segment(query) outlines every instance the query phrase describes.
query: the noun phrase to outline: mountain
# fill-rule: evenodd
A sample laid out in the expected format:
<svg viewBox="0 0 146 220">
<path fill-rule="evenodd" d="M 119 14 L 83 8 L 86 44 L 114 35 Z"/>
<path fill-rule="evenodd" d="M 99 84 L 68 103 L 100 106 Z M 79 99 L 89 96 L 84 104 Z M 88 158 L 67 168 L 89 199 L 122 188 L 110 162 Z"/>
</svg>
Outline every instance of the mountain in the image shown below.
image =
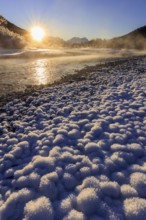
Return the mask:
<svg viewBox="0 0 146 220">
<path fill-rule="evenodd" d="M 62 38 L 49 36 L 50 37 L 47 37 L 45 38 L 43 43 L 44 45 L 44 47 L 65 47 L 66 45 L 66 40 L 65 42 Z"/>
<path fill-rule="evenodd" d="M 87 38 L 84 38 L 74 37 L 72 38 L 66 42 L 71 45 L 76 44 L 85 44 L 89 42 Z"/>
<path fill-rule="evenodd" d="M 12 32 L 16 34 L 22 35 L 22 36 L 30 34 L 28 32 L 28 31 L 25 30 L 15 25 L 7 20 L 2 16 L 0 16 L 0 26 L 2 26 Z"/>
<path fill-rule="evenodd" d="M 29 34 L 30 33 L 25 30 L 18 27 L 7 20 L 2 16 L 0 16 L 0 48 L 23 48 L 26 44 L 26 39 L 28 36 Z"/>
<path fill-rule="evenodd" d="M 137 29 L 125 35 L 120 37 L 114 38 L 111 40 L 112 44 L 113 44 L 118 47 L 125 48 L 142 49 L 146 49 L 146 26 L 144 26 L 142 27 Z"/>
<path fill-rule="evenodd" d="M 130 37 L 134 38 L 136 37 L 136 38 L 140 36 L 146 38 L 146 26 L 142 26 L 144 27 L 141 27 L 127 34 L 120 37 L 118 38 L 125 38 L 129 37 L 132 38 Z"/>
<path fill-rule="evenodd" d="M 2 16 L 0 16 L 0 48 L 22 48 L 26 46 L 33 47 L 64 47 L 66 44 L 66 42 L 62 39 L 58 37 L 46 37 L 43 42 L 38 44 L 39 43 L 34 42 L 30 37 L 30 33 L 24 29 L 21 28 L 12 23 L 7 20 Z"/>
<path fill-rule="evenodd" d="M 146 49 L 146 26 L 141 27 L 125 35 L 107 40 L 98 39 L 92 40 L 89 42 L 88 46 L 99 48 L 112 48 L 123 49 L 121 48 L 130 49 L 138 49 L 143 50 L 141 49 Z"/>
<path fill-rule="evenodd" d="M 58 37 L 46 37 L 43 42 L 39 44 L 31 40 L 29 32 L 19 27 L 7 20 L 2 16 L 0 16 L 0 48 L 23 48 L 27 46 L 32 47 L 45 47 L 43 48 L 52 47 L 67 47 L 71 48 L 76 47 L 82 47 L 105 48 L 112 48 L 123 49 L 121 48 L 130 49 L 146 49 L 146 26 L 144 26 L 133 31 L 125 35 L 108 40 L 104 39 L 104 40 L 99 38 L 95 39 L 89 41 L 88 39 L 84 37 L 85 38 L 74 37 L 67 41 L 65 41 L 62 39 Z"/>
<path fill-rule="evenodd" d="M 144 26 L 142 27 L 137 29 L 125 35 L 107 40 L 105 39 L 101 39 L 99 38 L 88 41 L 88 39 L 86 38 L 79 38 L 75 37 L 67 41 L 68 45 L 70 45 L 73 47 L 78 47 L 82 46 L 86 47 L 103 48 L 110 48 L 123 49 L 121 48 L 130 49 L 138 49 L 143 50 L 141 49 L 146 49 L 146 26 Z"/>
</svg>

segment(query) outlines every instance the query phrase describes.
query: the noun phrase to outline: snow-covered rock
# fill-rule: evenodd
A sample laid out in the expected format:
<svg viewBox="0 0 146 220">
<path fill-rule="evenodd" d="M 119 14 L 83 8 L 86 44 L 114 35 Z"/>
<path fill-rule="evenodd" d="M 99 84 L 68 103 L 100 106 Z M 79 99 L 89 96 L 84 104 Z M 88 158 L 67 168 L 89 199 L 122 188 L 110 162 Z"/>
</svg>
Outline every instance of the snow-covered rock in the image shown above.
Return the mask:
<svg viewBox="0 0 146 220">
<path fill-rule="evenodd" d="M 106 66 L 103 68 L 88 74 L 86 80 L 48 87 L 33 94 L 23 102 L 16 100 L 9 103 L 5 106 L 5 112 L 0 114 L 0 216 L 2 220 L 41 220 L 50 219 L 59 220 L 63 219 L 68 220 L 83 220 L 92 219 L 113 220 L 117 219 L 121 220 L 125 219 L 132 220 L 145 220 L 146 212 L 146 129 L 146 76 L 145 72 L 139 72 L 140 67 L 146 68 L 146 58 L 136 58 L 128 62 L 110 67 Z"/>
</svg>

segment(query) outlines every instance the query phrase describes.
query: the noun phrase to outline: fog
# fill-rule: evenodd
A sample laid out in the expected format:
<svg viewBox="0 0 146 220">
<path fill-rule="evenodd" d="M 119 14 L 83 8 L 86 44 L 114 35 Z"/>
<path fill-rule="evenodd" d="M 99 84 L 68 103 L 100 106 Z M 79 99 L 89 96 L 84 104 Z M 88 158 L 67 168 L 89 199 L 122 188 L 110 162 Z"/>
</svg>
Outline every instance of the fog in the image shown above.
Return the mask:
<svg viewBox="0 0 146 220">
<path fill-rule="evenodd" d="M 0 53 L 0 94 L 3 95 L 8 94 L 12 92 L 23 91 L 27 86 L 44 85 L 53 83 L 55 81 L 60 80 L 64 76 L 76 73 L 75 71 L 83 68 L 88 65 L 92 65 L 99 64 L 105 62 L 109 62 L 110 60 L 134 56 L 137 55 L 142 55 L 146 53 L 145 51 L 142 52 L 134 50 L 126 50 L 104 49 L 97 49 L 85 48 L 87 49 L 81 48 L 83 49 L 50 49 L 12 50 L 1 50 Z"/>
<path fill-rule="evenodd" d="M 50 58 L 50 59 L 63 57 L 63 59 L 70 58 L 73 60 L 74 55 L 76 57 L 76 61 L 78 58 L 80 62 L 80 60 L 98 58 L 98 59 L 102 58 L 117 57 L 127 56 L 139 54 L 143 54 L 146 52 L 132 49 L 112 49 L 102 48 L 98 49 L 88 48 L 84 48 L 66 49 L 62 49 L 64 48 L 58 49 L 28 49 L 24 50 L 18 49 L 0 49 L 0 59 L 6 59 L 4 58 L 15 59 L 23 58 L 25 59 L 30 58 L 34 59 L 35 58 Z"/>
</svg>

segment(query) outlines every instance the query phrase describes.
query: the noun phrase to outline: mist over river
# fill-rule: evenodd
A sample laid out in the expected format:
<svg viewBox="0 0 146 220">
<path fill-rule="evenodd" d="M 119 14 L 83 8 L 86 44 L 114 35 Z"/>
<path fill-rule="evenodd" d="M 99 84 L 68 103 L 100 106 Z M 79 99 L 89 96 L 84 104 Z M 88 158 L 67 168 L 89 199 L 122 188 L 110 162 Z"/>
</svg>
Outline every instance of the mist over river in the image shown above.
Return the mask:
<svg viewBox="0 0 146 220">
<path fill-rule="evenodd" d="M 27 86 L 47 85 L 52 83 L 55 81 L 59 80 L 64 76 L 76 73 L 76 69 L 77 70 L 81 69 L 87 65 L 91 65 L 98 64 L 105 62 L 110 62 L 108 61 L 112 59 L 123 58 L 128 57 L 134 55 L 140 54 L 142 53 L 132 50 L 124 50 L 102 49 L 93 49 L 87 48 L 85 49 L 35 49 L 20 51 L 22 50 L 0 50 L 0 96 L 6 95 L 10 93 L 20 91 L 24 91 Z"/>
</svg>

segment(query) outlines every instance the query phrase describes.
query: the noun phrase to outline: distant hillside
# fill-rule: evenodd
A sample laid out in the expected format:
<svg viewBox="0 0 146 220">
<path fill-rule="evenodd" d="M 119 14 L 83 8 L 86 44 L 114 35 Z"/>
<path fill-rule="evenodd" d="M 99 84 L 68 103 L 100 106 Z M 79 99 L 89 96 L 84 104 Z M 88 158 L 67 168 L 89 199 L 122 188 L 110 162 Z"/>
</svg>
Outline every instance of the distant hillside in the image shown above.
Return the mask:
<svg viewBox="0 0 146 220">
<path fill-rule="evenodd" d="M 101 39 L 99 38 L 88 41 L 88 39 L 86 38 L 73 38 L 68 41 L 67 42 L 68 45 L 72 47 L 80 47 L 84 46 L 84 47 L 103 48 L 107 48 L 126 49 L 138 49 L 143 50 L 141 49 L 146 49 L 146 26 L 139 28 L 123 36 L 118 37 L 110 39 L 111 40 Z"/>
<path fill-rule="evenodd" d="M 53 37 L 49 36 L 50 37 L 46 37 L 43 43 L 44 45 L 44 47 L 65 47 L 66 45 L 66 41 L 65 41 L 61 38 L 57 37 Z"/>
<path fill-rule="evenodd" d="M 142 26 L 144 27 L 141 27 L 121 37 L 124 38 L 129 37 L 133 37 L 133 38 L 138 36 L 142 36 L 142 37 L 146 38 L 146 26 Z"/>
<path fill-rule="evenodd" d="M 2 16 L 0 16 L 0 25 L 6 28 L 10 31 L 11 31 L 16 34 L 22 35 L 22 36 L 30 34 L 28 33 L 29 32 L 15 25 L 7 20 Z"/>
<path fill-rule="evenodd" d="M 138 49 L 143 50 L 141 49 L 146 49 L 146 26 L 141 27 L 123 36 L 117 37 L 109 40 L 105 40 L 99 39 L 91 40 L 88 45 L 89 46 L 95 47 L 100 48 L 98 47 L 112 48 L 123 49 L 121 48 L 132 49 Z"/>
<path fill-rule="evenodd" d="M 42 43 L 39 43 L 39 44 L 31 40 L 29 32 L 19 27 L 5 19 L 3 16 L 0 16 L 0 48 L 22 48 L 26 46 L 33 47 L 64 47 L 66 44 L 66 42 L 62 39 L 58 37 L 46 37 Z"/>
<path fill-rule="evenodd" d="M 84 38 L 75 37 L 71 38 L 71 39 L 67 41 L 67 43 L 72 45 L 75 44 L 85 44 L 89 42 L 87 38 Z"/>
<path fill-rule="evenodd" d="M 117 47 L 124 48 L 143 49 L 146 49 L 146 26 L 144 26 L 142 27 L 137 29 L 123 36 L 116 38 L 115 38 L 111 40 L 113 44 Z"/>
<path fill-rule="evenodd" d="M 0 48 L 20 48 L 24 47 L 26 43 L 25 38 L 29 33 L 27 31 L 20 28 L 8 21 L 2 16 L 0 16 Z"/>
</svg>

